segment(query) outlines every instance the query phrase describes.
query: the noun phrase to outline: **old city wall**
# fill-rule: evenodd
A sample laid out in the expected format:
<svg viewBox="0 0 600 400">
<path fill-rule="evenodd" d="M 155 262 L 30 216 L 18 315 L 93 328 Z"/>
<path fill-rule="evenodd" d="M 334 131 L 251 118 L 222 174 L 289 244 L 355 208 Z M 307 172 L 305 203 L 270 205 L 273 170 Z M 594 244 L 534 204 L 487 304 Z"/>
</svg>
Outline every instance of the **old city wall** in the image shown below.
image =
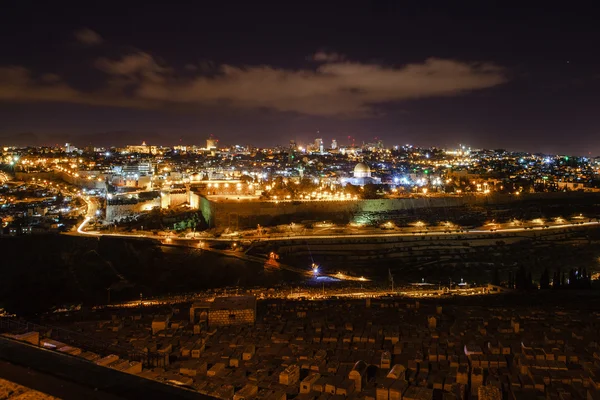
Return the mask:
<svg viewBox="0 0 600 400">
<path fill-rule="evenodd" d="M 54 171 L 52 172 L 16 172 L 15 177 L 17 180 L 28 181 L 32 179 L 32 178 L 54 180 L 58 179 L 76 186 L 87 189 L 106 189 L 106 185 L 104 180 L 100 181 L 100 182 L 95 179 L 88 179 L 85 177 L 75 177 L 59 170 L 59 172 Z"/>
<path fill-rule="evenodd" d="M 153 198 L 155 199 L 129 204 L 108 204 L 106 207 L 106 221 L 112 222 L 120 220 L 128 217 L 133 216 L 143 211 L 147 211 L 152 209 L 155 207 L 161 207 L 161 198 L 159 197 Z"/>
<path fill-rule="evenodd" d="M 219 227 L 233 227 L 240 228 L 253 227 L 259 224 L 267 226 L 285 221 L 285 217 L 291 217 L 308 220 L 315 219 L 324 219 L 345 216 L 349 216 L 362 213 L 410 210 L 429 207 L 454 207 L 469 204 L 483 203 L 484 198 L 470 197 L 464 197 L 424 198 L 398 199 L 387 199 L 352 201 L 326 201 L 292 202 L 256 201 L 248 202 L 214 202 L 202 197 L 199 206 L 200 210 L 210 226 Z"/>
<path fill-rule="evenodd" d="M 588 198 L 600 198 L 599 194 L 589 193 L 573 193 L 558 192 L 554 193 L 535 193 L 518 196 L 503 194 L 484 196 L 478 195 L 392 199 L 363 200 L 355 201 L 319 201 L 297 202 L 251 201 L 233 201 L 215 202 L 200 196 L 198 207 L 208 224 L 213 227 L 247 228 L 254 227 L 258 224 L 265 226 L 288 222 L 287 219 L 302 220 L 333 219 L 337 217 L 345 218 L 360 214 L 379 213 L 416 210 L 430 208 L 448 208 L 468 205 L 472 206 L 499 205 L 526 201 L 533 202 L 541 200 L 548 201 L 553 201 Z"/>
<path fill-rule="evenodd" d="M 187 191 L 177 191 L 171 192 L 165 191 L 161 193 L 161 208 L 174 208 L 189 202 L 189 195 Z"/>
<path fill-rule="evenodd" d="M 56 175 L 52 172 L 37 172 L 33 173 L 21 172 L 15 172 L 14 176 L 16 180 L 24 181 L 28 181 L 32 179 L 33 178 L 45 180 L 50 179 L 56 179 Z"/>
<path fill-rule="evenodd" d="M 176 207 L 189 202 L 189 196 L 187 192 L 188 191 L 181 191 L 179 192 L 174 192 L 170 193 L 170 196 L 169 207 Z"/>
</svg>

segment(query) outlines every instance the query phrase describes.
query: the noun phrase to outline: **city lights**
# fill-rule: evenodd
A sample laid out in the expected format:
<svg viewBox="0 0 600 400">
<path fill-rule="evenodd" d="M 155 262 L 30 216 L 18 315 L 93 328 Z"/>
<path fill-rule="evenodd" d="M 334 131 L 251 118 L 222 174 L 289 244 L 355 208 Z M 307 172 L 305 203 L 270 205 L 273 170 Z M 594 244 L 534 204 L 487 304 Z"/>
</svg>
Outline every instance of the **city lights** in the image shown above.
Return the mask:
<svg viewBox="0 0 600 400">
<path fill-rule="evenodd" d="M 294 400 L 600 400 L 600 164 L 597 105 L 597 6 L 568 2 L 501 8 L 495 3 L 370 3 L 149 2 L 145 4 L 84 2 L 68 7 L 49 2 L 12 1 L 2 8 L 3 50 L 0 72 L 0 362 L 2 398 L 186 398 Z"/>
</svg>

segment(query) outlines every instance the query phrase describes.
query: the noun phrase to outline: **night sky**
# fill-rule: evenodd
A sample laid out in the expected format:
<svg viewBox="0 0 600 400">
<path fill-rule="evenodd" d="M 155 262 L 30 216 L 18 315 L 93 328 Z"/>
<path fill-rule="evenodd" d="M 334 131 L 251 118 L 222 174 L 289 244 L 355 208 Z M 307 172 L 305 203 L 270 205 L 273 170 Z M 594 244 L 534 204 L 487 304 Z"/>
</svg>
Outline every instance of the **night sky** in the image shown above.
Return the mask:
<svg viewBox="0 0 600 400">
<path fill-rule="evenodd" d="M 0 15 L 0 144 L 74 144 L 119 145 L 141 141 L 162 144 L 202 144 L 211 133 L 225 144 L 251 144 L 259 146 L 287 144 L 291 138 L 303 143 L 318 137 L 344 145 L 353 137 L 357 144 L 379 138 L 387 145 L 411 143 L 420 146 L 454 147 L 461 143 L 476 147 L 586 155 L 600 155 L 600 34 L 595 11 L 562 2 L 554 9 L 549 1 L 543 8 L 495 8 L 486 2 L 409 2 L 428 6 L 404 6 L 398 2 L 280 2 L 275 5 L 256 2 L 111 2 L 60 2 L 3 0 Z"/>
</svg>

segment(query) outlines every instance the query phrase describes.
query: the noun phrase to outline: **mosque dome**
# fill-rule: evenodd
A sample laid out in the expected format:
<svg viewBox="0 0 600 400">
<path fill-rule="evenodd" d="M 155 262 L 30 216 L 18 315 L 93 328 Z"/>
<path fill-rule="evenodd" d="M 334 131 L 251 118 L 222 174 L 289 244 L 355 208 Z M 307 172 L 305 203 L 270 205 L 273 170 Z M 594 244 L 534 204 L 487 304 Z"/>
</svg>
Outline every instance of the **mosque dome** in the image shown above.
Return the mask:
<svg viewBox="0 0 600 400">
<path fill-rule="evenodd" d="M 370 168 L 367 164 L 360 162 L 355 166 L 354 171 L 354 177 L 357 178 L 362 178 L 369 177 L 371 176 L 371 172 Z"/>
</svg>

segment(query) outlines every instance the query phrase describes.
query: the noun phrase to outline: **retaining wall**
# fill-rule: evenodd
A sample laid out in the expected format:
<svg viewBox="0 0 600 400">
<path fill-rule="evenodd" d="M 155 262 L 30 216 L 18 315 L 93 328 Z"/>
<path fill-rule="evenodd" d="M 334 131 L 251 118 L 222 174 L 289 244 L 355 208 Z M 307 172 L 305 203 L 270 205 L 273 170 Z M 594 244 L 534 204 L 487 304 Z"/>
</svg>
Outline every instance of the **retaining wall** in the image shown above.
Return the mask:
<svg viewBox="0 0 600 400">
<path fill-rule="evenodd" d="M 459 196 L 364 200 L 352 201 L 312 201 L 296 202 L 284 201 L 280 202 L 270 201 L 213 201 L 205 197 L 200 197 L 198 206 L 203 216 L 211 227 L 229 227 L 233 229 L 256 227 L 257 223 L 265 226 L 281 223 L 284 218 L 300 220 L 334 219 L 338 217 L 347 219 L 357 214 L 406 211 L 430 208 L 449 208 L 463 206 L 478 206 L 509 204 L 517 202 L 536 201 L 566 201 L 574 199 L 597 199 L 600 203 L 600 194 L 594 193 L 573 193 L 558 192 L 554 193 L 541 193 L 523 194 L 519 196 L 502 194 L 488 195 L 471 195 Z"/>
</svg>

